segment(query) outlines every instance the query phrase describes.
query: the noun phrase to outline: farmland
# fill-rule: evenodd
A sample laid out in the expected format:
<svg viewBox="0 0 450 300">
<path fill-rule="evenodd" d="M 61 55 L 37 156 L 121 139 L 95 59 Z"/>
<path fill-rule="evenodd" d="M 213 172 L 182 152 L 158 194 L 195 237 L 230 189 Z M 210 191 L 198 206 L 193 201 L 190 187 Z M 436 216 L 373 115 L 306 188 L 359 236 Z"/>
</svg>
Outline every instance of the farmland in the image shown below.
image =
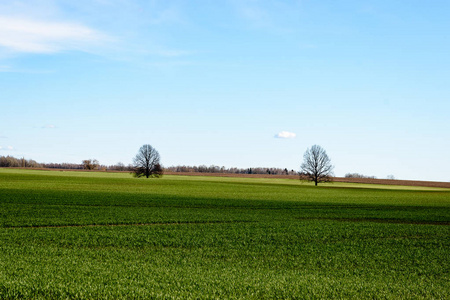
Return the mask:
<svg viewBox="0 0 450 300">
<path fill-rule="evenodd" d="M 132 178 L 129 174 L 76 172 L 34 171 L 0 169 L 0 299 L 30 298 L 34 299 L 203 298 L 450 298 L 450 189 L 443 188 L 341 183 L 324 184 L 317 187 L 291 179 L 179 176 L 173 175 L 151 180 Z"/>
</svg>

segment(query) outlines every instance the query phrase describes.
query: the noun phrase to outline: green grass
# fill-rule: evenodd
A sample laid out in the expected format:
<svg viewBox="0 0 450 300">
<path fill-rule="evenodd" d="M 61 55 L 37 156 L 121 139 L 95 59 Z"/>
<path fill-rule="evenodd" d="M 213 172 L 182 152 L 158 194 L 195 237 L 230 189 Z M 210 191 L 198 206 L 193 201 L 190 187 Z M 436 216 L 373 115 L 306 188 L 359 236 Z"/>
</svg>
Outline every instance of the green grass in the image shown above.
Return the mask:
<svg viewBox="0 0 450 300">
<path fill-rule="evenodd" d="M 128 174 L 114 173 L 34 171 L 0 169 L 0 299 L 66 299 L 231 298 L 414 298 L 448 299 L 450 295 L 450 190 L 442 189 L 342 184 L 328 184 L 317 187 L 294 180 L 272 179 L 166 176 L 161 179 L 135 179 Z"/>
</svg>

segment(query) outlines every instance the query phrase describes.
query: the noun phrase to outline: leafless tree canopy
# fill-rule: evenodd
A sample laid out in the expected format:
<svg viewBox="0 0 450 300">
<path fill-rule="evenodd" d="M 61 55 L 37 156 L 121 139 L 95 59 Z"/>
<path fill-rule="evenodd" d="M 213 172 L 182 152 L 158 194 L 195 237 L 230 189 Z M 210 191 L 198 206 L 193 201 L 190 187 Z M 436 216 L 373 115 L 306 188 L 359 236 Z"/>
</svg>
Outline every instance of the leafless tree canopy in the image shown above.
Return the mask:
<svg viewBox="0 0 450 300">
<path fill-rule="evenodd" d="M 317 183 L 331 181 L 333 174 L 332 170 L 335 167 L 331 165 L 331 161 L 326 153 L 324 149 L 317 145 L 313 145 L 310 149 L 308 148 L 304 155 L 304 160 L 301 166 L 300 179 L 308 180 L 314 182 L 317 187 Z"/>
<path fill-rule="evenodd" d="M 0 156 L 0 167 L 17 167 L 26 168 L 30 167 L 33 168 L 37 168 L 42 167 L 42 164 L 38 163 L 35 161 L 30 159 L 28 160 L 24 158 L 20 158 L 18 159 L 11 156 Z"/>
<path fill-rule="evenodd" d="M 84 169 L 89 170 L 94 170 L 99 168 L 99 161 L 95 159 L 87 159 L 82 161 L 83 167 Z"/>
<path fill-rule="evenodd" d="M 171 172 L 190 173 L 194 172 L 203 173 L 215 173 L 238 174 L 251 174 L 288 175 L 297 175 L 298 171 L 293 170 L 289 170 L 286 168 L 260 167 L 244 168 L 239 168 L 233 167 L 227 168 L 223 165 L 222 167 L 214 165 L 208 166 L 204 165 L 194 166 L 179 165 L 175 166 L 170 166 L 165 168 L 166 170 Z"/>
<path fill-rule="evenodd" d="M 140 177 L 145 176 L 146 178 L 153 177 L 158 177 L 162 176 L 163 172 L 162 168 L 160 164 L 160 156 L 157 150 L 150 145 L 146 144 L 141 147 L 133 161 L 134 165 L 134 169 L 133 172 L 136 177 Z"/>
</svg>

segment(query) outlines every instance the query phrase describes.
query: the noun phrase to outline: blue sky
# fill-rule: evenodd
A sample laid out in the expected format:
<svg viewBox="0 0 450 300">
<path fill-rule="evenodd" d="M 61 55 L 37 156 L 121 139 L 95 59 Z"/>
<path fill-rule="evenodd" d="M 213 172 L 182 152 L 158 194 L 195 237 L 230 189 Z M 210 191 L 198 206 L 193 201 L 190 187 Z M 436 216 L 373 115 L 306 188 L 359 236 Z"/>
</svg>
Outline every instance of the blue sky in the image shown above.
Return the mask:
<svg viewBox="0 0 450 300">
<path fill-rule="evenodd" d="M 230 167 L 277 167 L 298 170 L 305 150 L 316 143 L 325 148 L 334 165 L 337 177 L 352 171 L 384 179 L 388 174 L 403 179 L 450 181 L 450 121 L 450 1 L 260 1 L 254 0 L 180 1 L 137 1 L 126 0 L 68 1 L 0 1 L 0 154 L 32 159 L 42 162 L 67 162 L 80 163 L 82 159 L 95 158 L 103 164 L 130 163 L 142 144 L 151 144 L 160 152 L 163 165 L 216 165 Z"/>
</svg>

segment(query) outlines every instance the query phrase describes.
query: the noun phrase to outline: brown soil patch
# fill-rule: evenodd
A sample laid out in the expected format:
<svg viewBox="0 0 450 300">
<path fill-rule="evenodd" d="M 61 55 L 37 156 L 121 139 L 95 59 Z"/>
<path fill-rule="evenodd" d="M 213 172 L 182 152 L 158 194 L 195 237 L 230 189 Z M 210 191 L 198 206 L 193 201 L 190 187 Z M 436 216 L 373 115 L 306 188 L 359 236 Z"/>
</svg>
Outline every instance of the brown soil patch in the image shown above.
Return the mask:
<svg viewBox="0 0 450 300">
<path fill-rule="evenodd" d="M 333 179 L 336 182 L 362 183 L 369 184 L 395 185 L 408 186 L 414 186 L 433 187 L 446 188 L 450 188 L 450 182 L 443 182 L 423 181 L 401 180 L 378 179 L 356 178 L 347 178 L 337 177 Z"/>
<path fill-rule="evenodd" d="M 352 178 L 334 177 L 333 180 L 335 182 L 354 183 L 373 184 L 390 185 L 413 186 L 433 187 L 444 188 L 450 188 L 450 182 L 417 181 L 407 180 L 398 180 L 380 179 L 358 178 Z M 189 172 L 165 172 L 165 174 L 170 175 L 195 176 L 202 176 L 225 177 L 230 177 L 253 178 L 272 178 L 295 179 L 299 179 L 299 176 L 295 175 L 280 175 L 258 174 L 240 174 L 218 173 L 211 173 Z"/>
</svg>

